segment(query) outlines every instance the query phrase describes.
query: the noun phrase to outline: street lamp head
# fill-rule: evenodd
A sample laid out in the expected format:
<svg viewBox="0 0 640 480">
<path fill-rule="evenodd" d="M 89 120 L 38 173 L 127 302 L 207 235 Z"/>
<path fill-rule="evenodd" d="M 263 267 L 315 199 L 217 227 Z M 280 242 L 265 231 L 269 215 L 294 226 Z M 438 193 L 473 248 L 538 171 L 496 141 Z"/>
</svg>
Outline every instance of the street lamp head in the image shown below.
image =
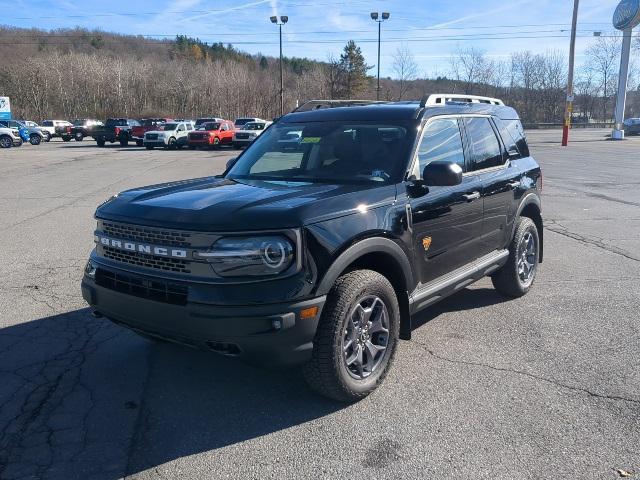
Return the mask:
<svg viewBox="0 0 640 480">
<path fill-rule="evenodd" d="M 275 24 L 276 22 L 277 24 L 277 17 L 275 16 L 271 16 L 270 19 L 271 22 Z"/>
<path fill-rule="evenodd" d="M 288 16 L 281 16 L 280 19 L 283 24 L 286 24 L 288 21 Z"/>
<path fill-rule="evenodd" d="M 372 20 L 377 20 L 378 18 L 378 12 L 371 12 L 371 14 L 370 15 Z"/>
<path fill-rule="evenodd" d="M 382 19 L 385 20 L 389 19 L 390 15 L 390 13 L 388 12 L 383 12 L 382 15 Z"/>
</svg>

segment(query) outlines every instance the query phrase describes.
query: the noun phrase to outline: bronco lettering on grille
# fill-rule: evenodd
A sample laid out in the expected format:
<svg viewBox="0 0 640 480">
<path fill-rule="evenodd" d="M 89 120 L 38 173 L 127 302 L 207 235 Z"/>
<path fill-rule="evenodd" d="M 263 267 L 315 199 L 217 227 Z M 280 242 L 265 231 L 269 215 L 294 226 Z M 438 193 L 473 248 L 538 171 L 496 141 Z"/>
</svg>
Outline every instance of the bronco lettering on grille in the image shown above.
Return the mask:
<svg viewBox="0 0 640 480">
<path fill-rule="evenodd" d="M 152 255 L 175 258 L 187 258 L 188 254 L 188 250 L 137 243 L 137 242 L 126 241 L 100 236 L 96 236 L 97 240 L 101 245 L 123 250 L 145 254 Z"/>
</svg>

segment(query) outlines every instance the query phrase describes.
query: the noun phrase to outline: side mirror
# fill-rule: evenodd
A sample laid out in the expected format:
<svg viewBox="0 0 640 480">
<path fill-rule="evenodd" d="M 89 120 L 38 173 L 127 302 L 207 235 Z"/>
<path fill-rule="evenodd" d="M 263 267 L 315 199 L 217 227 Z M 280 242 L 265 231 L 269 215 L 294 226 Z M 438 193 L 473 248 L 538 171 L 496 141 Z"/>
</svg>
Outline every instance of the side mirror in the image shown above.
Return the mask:
<svg viewBox="0 0 640 480">
<path fill-rule="evenodd" d="M 427 186 L 454 186 L 462 183 L 462 178 L 463 170 L 457 163 L 442 161 L 434 161 L 425 166 L 422 177 L 422 182 Z"/>
<path fill-rule="evenodd" d="M 226 164 L 226 169 L 227 171 L 231 169 L 234 166 L 238 159 L 239 158 L 235 157 L 228 160 Z"/>
</svg>

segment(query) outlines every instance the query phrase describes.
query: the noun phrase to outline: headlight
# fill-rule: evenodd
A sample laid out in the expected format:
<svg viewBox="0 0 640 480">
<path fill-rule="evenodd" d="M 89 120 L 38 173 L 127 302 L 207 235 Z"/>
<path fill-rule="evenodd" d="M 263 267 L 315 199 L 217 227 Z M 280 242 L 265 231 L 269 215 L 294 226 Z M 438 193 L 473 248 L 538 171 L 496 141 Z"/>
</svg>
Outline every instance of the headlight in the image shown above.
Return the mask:
<svg viewBox="0 0 640 480">
<path fill-rule="evenodd" d="M 294 261 L 294 244 L 284 236 L 275 236 L 252 237 L 224 237 L 215 242 L 211 250 L 207 252 L 202 252 L 198 255 L 208 260 L 217 274 L 224 277 L 241 276 L 259 276 L 276 275 L 285 271 L 290 268 Z"/>
</svg>

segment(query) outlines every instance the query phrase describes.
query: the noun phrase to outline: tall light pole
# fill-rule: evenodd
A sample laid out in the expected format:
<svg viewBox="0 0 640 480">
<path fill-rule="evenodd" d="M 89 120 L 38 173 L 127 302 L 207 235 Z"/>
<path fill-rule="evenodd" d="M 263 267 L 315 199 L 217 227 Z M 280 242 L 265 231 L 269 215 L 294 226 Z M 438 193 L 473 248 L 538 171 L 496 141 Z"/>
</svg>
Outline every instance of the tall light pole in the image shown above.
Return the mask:
<svg viewBox="0 0 640 480">
<path fill-rule="evenodd" d="M 390 18 L 390 13 L 386 12 L 382 12 L 380 17 L 378 12 L 370 12 L 371 19 L 378 23 L 378 44 L 377 77 L 377 83 L 376 96 L 377 100 L 380 100 L 380 62 L 381 40 L 381 23 L 386 20 Z"/>
<path fill-rule="evenodd" d="M 271 16 L 270 19 L 271 22 L 279 26 L 279 39 L 280 53 L 279 57 L 280 75 L 280 116 L 284 115 L 284 100 L 283 77 L 283 62 L 282 39 L 282 26 L 288 22 L 288 16 L 280 16 L 279 18 L 276 16 Z"/>
<path fill-rule="evenodd" d="M 573 87 L 574 76 L 575 54 L 576 35 L 579 3 L 579 0 L 574 0 L 572 23 L 572 28 L 570 45 L 569 66 L 566 103 L 564 120 L 562 142 L 562 146 L 567 146 L 572 117 L 574 96 Z"/>
</svg>

